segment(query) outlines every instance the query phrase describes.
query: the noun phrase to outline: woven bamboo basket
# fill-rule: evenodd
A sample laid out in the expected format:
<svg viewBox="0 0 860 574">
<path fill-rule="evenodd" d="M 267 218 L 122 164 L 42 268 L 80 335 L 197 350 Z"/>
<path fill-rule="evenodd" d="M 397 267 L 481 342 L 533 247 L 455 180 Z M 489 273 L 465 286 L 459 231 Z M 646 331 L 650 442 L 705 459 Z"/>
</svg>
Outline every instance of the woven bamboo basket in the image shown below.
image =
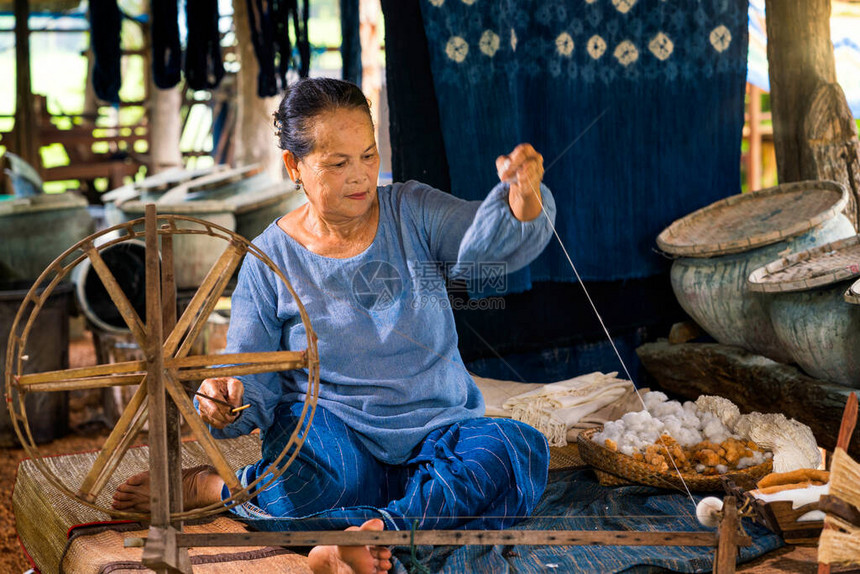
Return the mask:
<svg viewBox="0 0 860 574">
<path fill-rule="evenodd" d="M 841 213 L 848 201 L 847 189 L 835 182 L 825 181 L 802 181 L 729 197 L 702 208 L 674 222 L 657 237 L 658 246 L 664 251 L 673 255 L 692 257 L 711 257 L 744 252 L 802 234 L 836 217 Z"/>
<path fill-rule="evenodd" d="M 589 429 L 581 433 L 577 439 L 581 458 L 595 469 L 600 484 L 607 486 L 616 486 L 634 484 L 640 484 L 669 489 L 685 490 L 685 486 L 691 491 L 700 492 L 718 491 L 723 489 L 722 482 L 723 476 L 739 484 L 749 485 L 772 471 L 772 462 L 768 461 L 762 464 L 741 470 L 731 471 L 722 475 L 701 475 L 697 473 L 685 473 L 680 475 L 673 469 L 663 472 L 623 454 L 611 450 L 591 439 L 600 429 Z"/>
<path fill-rule="evenodd" d="M 846 302 L 858 305 L 860 305 L 860 279 L 852 284 L 844 294 L 844 298 Z"/>
<path fill-rule="evenodd" d="M 767 298 L 767 306 L 771 325 L 779 343 L 805 372 L 816 378 L 854 387 L 860 386 L 860 355 L 855 351 L 860 345 L 860 308 L 846 302 L 844 295 L 852 280 L 860 276 L 860 236 L 854 235 L 848 238 L 833 242 L 778 259 L 753 271 L 749 277 L 749 288 Z"/>
<path fill-rule="evenodd" d="M 860 234 L 846 238 L 775 260 L 753 271 L 749 277 L 749 286 L 752 291 L 771 293 L 801 291 L 849 280 L 860 276 Z"/>
</svg>

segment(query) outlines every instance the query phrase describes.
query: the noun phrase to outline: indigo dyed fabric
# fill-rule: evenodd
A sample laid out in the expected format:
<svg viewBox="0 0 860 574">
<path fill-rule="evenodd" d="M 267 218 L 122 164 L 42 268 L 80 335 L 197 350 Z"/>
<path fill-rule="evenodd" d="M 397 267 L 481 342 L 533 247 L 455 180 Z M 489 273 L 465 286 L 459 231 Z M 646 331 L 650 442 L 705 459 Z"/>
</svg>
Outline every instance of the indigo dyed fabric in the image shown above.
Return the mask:
<svg viewBox="0 0 860 574">
<path fill-rule="evenodd" d="M 120 41 L 121 21 L 122 17 L 116 0 L 92 0 L 88 13 L 91 31 L 90 36 L 94 58 L 93 75 L 93 88 L 98 98 L 106 102 L 115 104 L 120 102 L 119 91 L 121 84 L 121 48 Z"/>
<path fill-rule="evenodd" d="M 401 464 L 411 457 L 414 449 L 432 430 L 484 415 L 483 398 L 460 357 L 452 312 L 441 271 L 448 267 L 449 274 L 478 281 L 496 281 L 504 268 L 521 268 L 535 258 L 551 238 L 549 227 L 544 217 L 523 223 L 512 216 L 508 201 L 508 184 L 497 184 L 482 202 L 467 202 L 414 181 L 378 188 L 379 222 L 374 242 L 363 252 L 351 258 L 328 258 L 309 251 L 273 222 L 254 242 L 286 274 L 308 314 L 318 337 L 321 382 L 318 403 L 350 427 L 373 456 L 387 464 Z M 233 296 L 226 351 L 232 353 L 306 349 L 307 332 L 299 317 L 297 304 L 284 284 L 256 257 L 245 258 Z M 305 400 L 308 381 L 305 371 L 294 371 L 243 376 L 244 401 L 251 405 L 236 421 L 221 430 L 213 429 L 215 437 L 235 437 L 258 428 L 264 431 L 272 426 L 277 405 Z M 555 208 L 551 192 L 543 187 L 544 202 L 551 214 Z"/>
<path fill-rule="evenodd" d="M 260 97 L 269 97 L 281 94 L 287 87 L 287 72 L 291 67 L 296 69 L 301 77 L 308 77 L 310 65 L 310 47 L 308 35 L 309 0 L 246 0 L 252 40 L 259 67 L 257 92 Z M 292 18 L 297 55 L 293 54 L 293 46 L 290 40 L 289 27 Z"/>
<path fill-rule="evenodd" d="M 195 90 L 213 89 L 217 87 L 225 74 L 221 57 L 218 0 L 186 0 L 186 20 L 188 31 L 185 59 L 185 71 L 186 81 L 189 87 Z"/>
<path fill-rule="evenodd" d="M 340 49 L 342 60 L 342 79 L 352 82 L 360 87 L 362 80 L 362 73 L 360 31 L 360 19 L 359 0 L 340 0 L 340 11 L 342 40 Z"/>
<path fill-rule="evenodd" d="M 521 574 L 555 572 L 569 574 L 605 574 L 666 571 L 693 573 L 704 573 L 713 571 L 714 549 L 709 547 L 645 546 L 483 546 L 440 547 L 419 546 L 416 553 L 419 563 L 431 572 L 444 574 L 514 572 Z M 514 529 L 570 530 L 691 531 L 707 530 L 696 521 L 694 504 L 686 494 L 641 486 L 605 487 L 599 485 L 590 470 L 551 472 L 545 493 L 533 516 L 518 524 Z M 745 519 L 742 527 L 752 538 L 753 546 L 740 548 L 739 561 L 746 562 L 782 546 L 781 537 Z M 394 553 L 397 560 L 392 573 L 403 574 L 413 568 L 410 547 L 396 547 Z M 696 503 L 703 497 L 696 494 Z"/>
<path fill-rule="evenodd" d="M 542 434 L 528 425 L 508 419 L 477 418 L 434 430 L 417 446 L 408 460 L 402 465 L 386 465 L 373 456 L 350 428 L 327 410 L 318 408 L 297 458 L 274 484 L 258 494 L 251 502 L 234 509 L 234 514 L 250 520 L 255 527 L 266 530 L 344 529 L 372 518 L 383 518 L 387 529 L 404 530 L 413 527 L 421 529 L 498 529 L 511 527 L 533 511 L 546 486 L 550 450 Z M 282 404 L 276 411 L 274 424 L 262 434 L 263 445 L 262 460 L 236 472 L 245 487 L 263 474 L 278 456 L 301 419 L 302 403 Z M 224 497 L 230 496 L 225 486 Z"/>
<path fill-rule="evenodd" d="M 439 112 L 431 75 L 428 49 L 418 0 L 382 0 L 381 4 L 385 23 L 385 45 L 387 94 L 389 109 L 389 133 L 392 151 L 392 173 L 394 181 L 418 180 L 442 191 L 450 192 L 450 180 L 440 125 Z"/>
<path fill-rule="evenodd" d="M 558 191 L 558 231 L 584 281 L 600 281 L 651 276 L 666 268 L 667 262 L 654 252 L 656 234 L 673 221 L 698 208 L 740 191 L 739 164 L 748 38 L 746 0 L 710 0 L 702 3 L 677 0 L 506 0 L 481 3 L 473 0 L 420 0 L 454 195 L 468 199 L 497 179 L 493 160 L 525 140 L 545 156 L 546 184 Z M 508 283 L 511 291 L 526 289 L 532 280 L 573 280 L 573 273 L 555 240 L 540 259 Z"/>
<path fill-rule="evenodd" d="M 178 0 L 152 0 L 151 4 L 152 24 L 152 58 L 153 80 L 158 89 L 171 89 L 181 80 L 182 54 L 178 23 Z"/>
</svg>

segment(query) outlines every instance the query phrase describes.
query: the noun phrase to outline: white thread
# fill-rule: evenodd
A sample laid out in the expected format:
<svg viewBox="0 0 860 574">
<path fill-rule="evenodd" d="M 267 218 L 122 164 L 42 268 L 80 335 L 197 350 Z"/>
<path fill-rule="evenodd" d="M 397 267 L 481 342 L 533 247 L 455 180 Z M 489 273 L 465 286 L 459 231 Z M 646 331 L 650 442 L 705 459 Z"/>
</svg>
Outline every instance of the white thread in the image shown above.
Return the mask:
<svg viewBox="0 0 860 574">
<path fill-rule="evenodd" d="M 637 396 L 642 404 L 644 410 L 648 412 L 647 407 L 633 379 L 604 322 L 568 252 L 544 206 L 537 189 L 532 184 L 531 189 L 540 204 L 542 213 L 546 218 L 549 225 L 576 277 L 590 305 L 614 351 L 628 379 L 632 382 Z M 674 458 L 669 451 L 668 447 L 664 444 L 664 448 L 684 487 L 695 509 L 696 502 Z M 572 143 L 568 145 L 562 155 L 571 147 L 603 116 L 604 110 Z M 560 156 L 550 164 L 547 170 L 555 164 L 561 156 Z"/>
</svg>

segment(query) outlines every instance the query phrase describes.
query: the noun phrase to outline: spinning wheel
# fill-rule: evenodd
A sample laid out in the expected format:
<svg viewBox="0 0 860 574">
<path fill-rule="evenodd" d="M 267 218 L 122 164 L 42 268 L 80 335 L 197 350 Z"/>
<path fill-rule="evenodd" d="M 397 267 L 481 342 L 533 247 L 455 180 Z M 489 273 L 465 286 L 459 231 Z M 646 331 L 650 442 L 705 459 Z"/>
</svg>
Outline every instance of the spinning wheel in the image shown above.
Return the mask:
<svg viewBox="0 0 860 574">
<path fill-rule="evenodd" d="M 62 254 L 43 272 L 23 302 L 12 326 L 6 357 L 6 395 L 13 425 L 24 449 L 47 479 L 60 491 L 77 501 L 115 517 L 166 524 L 215 514 L 243 503 L 277 479 L 297 456 L 314 414 L 319 390 L 319 366 L 315 335 L 306 312 L 285 275 L 263 252 L 240 236 L 208 221 L 175 215 L 157 215 L 151 204 L 144 217 L 89 236 Z M 284 449 L 270 467 L 248 486 L 242 487 L 189 397 L 186 384 L 197 384 L 205 378 L 281 371 L 306 368 L 308 375 L 308 393 L 301 416 Z M 36 317 L 58 283 L 87 258 L 145 356 L 145 360 L 37 373 L 25 373 L 28 338 Z M 306 350 L 194 356 L 189 351 L 245 254 L 259 259 L 282 281 L 296 302 L 307 334 Z M 29 428 L 24 396 L 28 393 L 65 391 L 135 384 L 139 386 L 81 484 L 69 486 L 61 480 L 39 454 Z M 152 513 L 119 511 L 97 504 L 97 499 L 146 421 L 149 419 Z M 225 501 L 183 512 L 181 501 L 178 415 L 182 416 L 232 495 Z M 177 321 L 173 277 L 173 237 L 185 235 L 206 235 L 229 243 Z M 99 252 L 116 244 L 138 238 L 146 239 L 146 311 L 145 322 L 137 313 Z M 40 293 L 37 287 L 47 285 Z"/>
</svg>

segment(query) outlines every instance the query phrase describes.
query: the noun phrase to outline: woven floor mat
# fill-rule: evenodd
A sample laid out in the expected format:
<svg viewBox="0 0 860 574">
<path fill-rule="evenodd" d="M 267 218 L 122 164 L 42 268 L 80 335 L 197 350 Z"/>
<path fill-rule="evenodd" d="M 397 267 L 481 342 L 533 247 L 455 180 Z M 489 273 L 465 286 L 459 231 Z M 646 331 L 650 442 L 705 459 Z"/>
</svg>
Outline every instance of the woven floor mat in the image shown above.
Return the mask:
<svg viewBox="0 0 860 574">
<path fill-rule="evenodd" d="M 125 548 L 123 542 L 126 537 L 147 536 L 147 530 L 136 530 L 123 532 L 105 530 L 94 534 L 85 534 L 77 537 L 71 542 L 62 562 L 62 572 L 69 574 L 126 574 L 152 571 L 140 564 L 142 548 Z M 307 565 L 307 558 L 283 548 L 231 547 L 227 548 L 191 548 L 189 552 L 194 574 L 245 574 L 264 571 L 288 574 L 308 574 L 312 571 Z M 242 533 L 248 531 L 239 523 L 224 516 L 206 524 L 185 526 L 184 531 L 190 533 Z"/>
<path fill-rule="evenodd" d="M 23 545 L 35 564 L 43 574 L 58 572 L 70 529 L 76 525 L 111 522 L 111 516 L 90 508 L 66 496 L 49 483 L 32 460 L 23 460 L 19 466 L 12 498 L 12 505 L 16 520 L 16 530 Z M 42 459 L 65 484 L 74 490 L 82 481 L 99 453 L 92 452 L 51 457 Z M 100 506 L 108 507 L 116 487 L 130 476 L 148 469 L 148 447 L 131 448 L 98 497 L 97 502 Z M 229 464 L 235 469 L 255 462 L 261 457 L 260 442 L 258 435 L 249 435 L 217 442 Z M 207 458 L 197 442 L 185 442 L 182 451 L 182 466 L 185 468 L 207 463 Z"/>
</svg>

